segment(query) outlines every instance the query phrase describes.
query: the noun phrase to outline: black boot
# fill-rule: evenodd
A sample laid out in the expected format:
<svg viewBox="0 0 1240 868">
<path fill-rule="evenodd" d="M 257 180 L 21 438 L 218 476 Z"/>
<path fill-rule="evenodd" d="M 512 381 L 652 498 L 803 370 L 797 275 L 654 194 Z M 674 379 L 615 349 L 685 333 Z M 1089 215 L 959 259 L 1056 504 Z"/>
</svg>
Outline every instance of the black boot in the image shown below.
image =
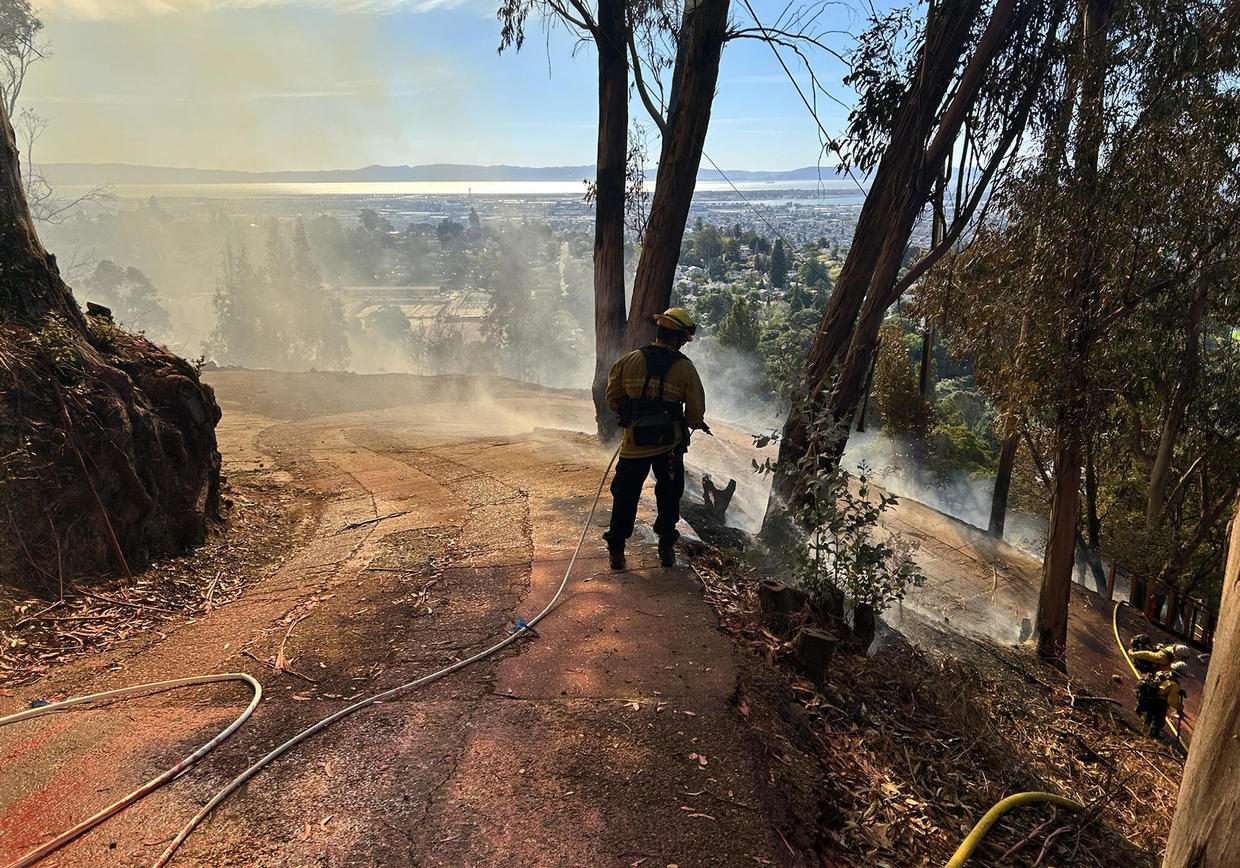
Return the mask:
<svg viewBox="0 0 1240 868">
<path fill-rule="evenodd" d="M 626 569 L 626 562 L 624 546 L 623 542 L 617 544 L 609 542 L 608 544 L 609 564 L 612 571 L 622 571 Z"/>
<path fill-rule="evenodd" d="M 671 537 L 659 537 L 658 550 L 662 567 L 672 567 L 676 565 L 675 538 Z"/>
</svg>

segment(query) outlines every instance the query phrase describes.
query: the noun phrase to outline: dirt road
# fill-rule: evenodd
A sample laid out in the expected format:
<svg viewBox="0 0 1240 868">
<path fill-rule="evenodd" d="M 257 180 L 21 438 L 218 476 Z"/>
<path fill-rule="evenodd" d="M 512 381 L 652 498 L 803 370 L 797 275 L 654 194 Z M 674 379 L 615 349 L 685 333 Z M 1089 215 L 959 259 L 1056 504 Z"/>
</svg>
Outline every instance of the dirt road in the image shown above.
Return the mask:
<svg viewBox="0 0 1240 868">
<path fill-rule="evenodd" d="M 265 697 L 251 721 L 195 769 L 65 849 L 49 865 L 149 865 L 165 843 L 210 795 L 266 750 L 354 699 L 404 683 L 489 644 L 519 618 L 537 613 L 559 583 L 608 457 L 579 432 L 591 423 L 588 405 L 579 398 L 500 380 L 232 372 L 210 374 L 226 415 L 219 434 L 228 467 L 263 468 L 274 482 L 317 490 L 323 505 L 316 532 L 281 568 L 248 589 L 240 599 L 161 636 L 84 659 L 3 701 L 2 711 L 23 707 L 35 697 L 94 692 L 135 683 L 216 671 L 246 671 L 264 683 Z M 534 638 L 403 699 L 365 709 L 305 743 L 252 781 L 189 839 L 174 865 L 778 865 L 788 854 L 771 822 L 761 754 L 733 706 L 734 654 L 688 570 L 659 568 L 651 546 L 634 545 L 627 574 L 608 572 L 597 527 L 590 532 L 565 599 Z M 133 788 L 224 728 L 247 701 L 239 685 L 191 689 L 0 729 L 0 859 L 7 862 Z M 281 647 L 294 675 L 268 668 Z"/>
</svg>

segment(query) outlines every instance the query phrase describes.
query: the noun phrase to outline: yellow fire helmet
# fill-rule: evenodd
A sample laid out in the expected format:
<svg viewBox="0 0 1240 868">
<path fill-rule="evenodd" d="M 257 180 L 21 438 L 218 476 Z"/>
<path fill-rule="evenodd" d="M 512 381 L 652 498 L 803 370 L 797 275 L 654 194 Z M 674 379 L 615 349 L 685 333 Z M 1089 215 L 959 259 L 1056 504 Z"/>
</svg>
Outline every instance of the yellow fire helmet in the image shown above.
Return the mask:
<svg viewBox="0 0 1240 868">
<path fill-rule="evenodd" d="M 677 307 L 669 309 L 661 314 L 654 314 L 653 318 L 659 326 L 683 332 L 688 336 L 689 341 L 696 332 L 696 325 L 688 311 L 683 308 Z"/>
</svg>

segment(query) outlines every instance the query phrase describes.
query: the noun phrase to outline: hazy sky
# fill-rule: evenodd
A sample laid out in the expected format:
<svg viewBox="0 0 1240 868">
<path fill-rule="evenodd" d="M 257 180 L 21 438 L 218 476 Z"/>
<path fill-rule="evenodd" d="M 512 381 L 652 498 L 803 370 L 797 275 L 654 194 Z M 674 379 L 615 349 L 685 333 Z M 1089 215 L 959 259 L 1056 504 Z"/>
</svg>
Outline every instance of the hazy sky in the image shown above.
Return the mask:
<svg viewBox="0 0 1240 868">
<path fill-rule="evenodd" d="M 499 55 L 495 0 L 34 0 L 52 44 L 51 57 L 33 68 L 20 100 L 50 121 L 35 153 L 39 162 L 114 162 L 239 169 L 311 169 L 442 162 L 530 165 L 592 164 L 595 156 L 596 72 L 594 52 L 560 28 L 547 33 L 533 21 L 524 50 Z M 814 124 L 766 44 L 741 39 L 726 46 L 706 153 L 724 168 L 792 168 L 816 163 L 819 146 Z M 860 25 L 839 7 L 830 7 L 826 26 L 856 30 Z M 817 66 L 843 98 L 840 65 L 821 57 Z M 819 103 L 827 128 L 838 130 L 846 113 L 839 105 Z M 760 17 L 773 19 L 783 3 L 754 2 Z"/>
</svg>

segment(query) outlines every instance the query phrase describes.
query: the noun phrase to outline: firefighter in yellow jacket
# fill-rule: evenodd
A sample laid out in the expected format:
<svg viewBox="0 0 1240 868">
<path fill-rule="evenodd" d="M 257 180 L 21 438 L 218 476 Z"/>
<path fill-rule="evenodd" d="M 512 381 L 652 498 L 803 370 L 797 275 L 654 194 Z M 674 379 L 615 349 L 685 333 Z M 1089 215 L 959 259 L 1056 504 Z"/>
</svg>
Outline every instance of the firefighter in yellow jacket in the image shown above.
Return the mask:
<svg viewBox="0 0 1240 868">
<path fill-rule="evenodd" d="M 673 308 L 654 316 L 657 327 L 655 342 L 623 356 L 610 369 L 606 393 L 607 406 L 616 412 L 624 433 L 611 489 L 613 505 L 609 529 L 604 535 L 608 545 L 610 567 L 615 570 L 625 569 L 625 544 L 633 531 L 639 499 L 647 476 L 654 470 L 657 517 L 654 528 L 662 566 L 674 566 L 680 501 L 684 490 L 684 454 L 688 446 L 690 429 L 709 430 L 703 419 L 705 406 L 704 391 L 694 364 L 679 351 L 697 330 L 690 314 L 682 308 Z"/>
<path fill-rule="evenodd" d="M 1161 739 L 1168 711 L 1174 709 L 1177 714 L 1177 731 L 1183 715 L 1183 703 L 1186 693 L 1181 687 L 1180 678 L 1188 674 L 1187 664 L 1178 660 L 1170 664 L 1169 669 L 1146 675 L 1138 685 L 1137 694 L 1137 713 L 1143 716 L 1149 735 Z"/>
<path fill-rule="evenodd" d="M 1131 655 L 1134 665 L 1141 674 L 1146 674 L 1168 670 L 1174 661 L 1186 659 L 1191 653 L 1187 645 L 1180 644 L 1162 645 L 1152 649 L 1138 650 L 1133 651 Z"/>
</svg>

